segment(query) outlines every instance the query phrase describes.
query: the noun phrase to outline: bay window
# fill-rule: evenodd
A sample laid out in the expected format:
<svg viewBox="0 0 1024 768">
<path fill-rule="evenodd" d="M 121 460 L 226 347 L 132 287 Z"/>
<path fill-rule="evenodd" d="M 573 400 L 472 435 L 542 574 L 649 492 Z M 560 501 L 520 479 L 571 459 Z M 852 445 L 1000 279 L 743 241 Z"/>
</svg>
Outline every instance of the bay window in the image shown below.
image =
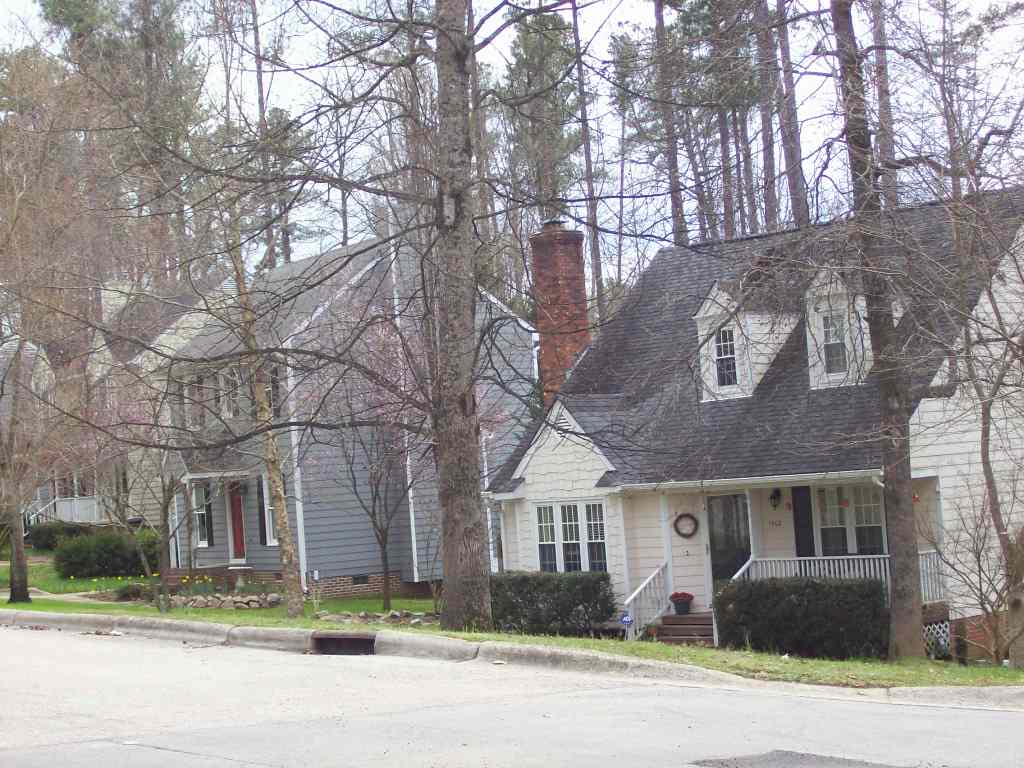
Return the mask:
<svg viewBox="0 0 1024 768">
<path fill-rule="evenodd" d="M 557 505 L 558 516 L 556 525 L 556 504 L 536 505 L 539 567 L 543 572 L 607 571 L 607 561 L 603 505 L 599 502 L 568 502 Z"/>
</svg>

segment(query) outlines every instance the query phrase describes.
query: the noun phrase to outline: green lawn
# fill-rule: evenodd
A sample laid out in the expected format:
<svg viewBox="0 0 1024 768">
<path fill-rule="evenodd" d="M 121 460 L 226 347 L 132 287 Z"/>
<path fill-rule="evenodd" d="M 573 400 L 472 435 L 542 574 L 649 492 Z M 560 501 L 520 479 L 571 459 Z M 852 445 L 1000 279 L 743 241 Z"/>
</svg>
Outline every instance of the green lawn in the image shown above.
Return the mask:
<svg viewBox="0 0 1024 768">
<path fill-rule="evenodd" d="M 422 628 L 397 627 L 405 631 L 440 633 L 471 640 L 490 640 L 590 650 L 643 659 L 688 664 L 758 679 L 848 687 L 953 686 L 1024 685 L 1024 671 L 976 665 L 964 667 L 952 663 L 923 661 L 892 663 L 873 660 L 834 661 L 790 658 L 764 653 L 668 645 L 658 643 L 485 633 L 442 632 L 435 625 Z M 312 618 L 312 607 L 308 603 L 304 619 L 288 620 L 283 608 L 242 611 L 201 609 L 180 609 L 167 614 L 167 618 L 218 622 L 233 625 L 323 628 L 333 625 Z M 157 616 L 158 612 L 150 606 L 126 603 L 93 604 L 38 598 L 29 605 L 19 605 L 17 609 L 85 613 L 93 612 Z M 321 608 L 333 612 L 359 612 L 377 604 L 375 600 L 359 599 L 324 600 Z M 396 599 L 396 609 L 426 612 L 432 608 L 429 599 Z"/>
<path fill-rule="evenodd" d="M 109 591 L 121 586 L 130 581 L 139 579 L 131 577 L 104 577 L 98 578 L 64 579 L 59 576 L 51 563 L 29 564 L 29 586 L 54 594 L 64 594 L 82 592 Z M 6 588 L 9 584 L 9 568 L 0 569 L 0 588 Z"/>
</svg>

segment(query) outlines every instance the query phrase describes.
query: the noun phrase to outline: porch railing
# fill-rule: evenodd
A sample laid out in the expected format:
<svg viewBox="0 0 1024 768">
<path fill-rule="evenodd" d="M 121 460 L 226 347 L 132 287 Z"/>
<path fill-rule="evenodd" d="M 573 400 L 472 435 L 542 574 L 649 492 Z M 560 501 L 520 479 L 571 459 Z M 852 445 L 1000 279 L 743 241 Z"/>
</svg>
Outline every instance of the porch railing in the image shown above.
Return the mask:
<svg viewBox="0 0 1024 768">
<path fill-rule="evenodd" d="M 752 558 L 733 578 L 756 580 L 772 578 L 800 577 L 822 579 L 874 579 L 884 582 L 887 588 L 891 584 L 889 557 L 885 555 L 854 555 L 850 556 L 790 558 Z M 922 596 L 923 602 L 935 602 L 945 599 L 945 591 L 941 568 L 941 561 L 937 552 L 928 551 L 919 553 Z"/>
<path fill-rule="evenodd" d="M 624 612 L 633 620 L 625 625 L 625 638 L 630 641 L 641 637 L 646 629 L 661 617 L 669 605 L 669 591 L 667 575 L 668 563 L 664 562 L 624 601 Z"/>
<path fill-rule="evenodd" d="M 56 498 L 54 506 L 54 518 L 61 521 L 80 523 L 93 523 L 101 521 L 100 510 L 96 497 L 79 497 L 75 498 Z"/>
</svg>

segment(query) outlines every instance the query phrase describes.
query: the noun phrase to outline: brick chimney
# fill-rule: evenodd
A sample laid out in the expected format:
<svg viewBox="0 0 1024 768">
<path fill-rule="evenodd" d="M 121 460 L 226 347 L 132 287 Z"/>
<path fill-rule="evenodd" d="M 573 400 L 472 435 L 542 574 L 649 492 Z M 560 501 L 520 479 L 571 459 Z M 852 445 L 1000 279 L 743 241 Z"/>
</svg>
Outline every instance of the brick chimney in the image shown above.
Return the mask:
<svg viewBox="0 0 1024 768">
<path fill-rule="evenodd" d="M 550 406 L 578 356 L 590 342 L 586 287 L 582 245 L 584 239 L 583 232 L 565 229 L 562 221 L 555 219 L 545 223 L 540 232 L 530 237 L 534 298 L 536 306 L 536 327 L 540 341 L 538 369 L 546 407 Z"/>
</svg>

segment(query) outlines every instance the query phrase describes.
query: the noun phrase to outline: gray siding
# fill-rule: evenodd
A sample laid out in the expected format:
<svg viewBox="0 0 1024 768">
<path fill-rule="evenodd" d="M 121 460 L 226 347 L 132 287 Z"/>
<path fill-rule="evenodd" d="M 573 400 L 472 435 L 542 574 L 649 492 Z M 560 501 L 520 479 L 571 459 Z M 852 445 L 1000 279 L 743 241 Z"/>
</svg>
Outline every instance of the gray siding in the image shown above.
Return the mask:
<svg viewBox="0 0 1024 768">
<path fill-rule="evenodd" d="M 301 463 L 308 570 L 319 569 L 321 578 L 377 573 L 381 571 L 379 549 L 370 520 L 347 481 L 339 449 L 325 443 L 330 442 L 325 435 L 322 441 L 306 441 L 303 446 Z M 403 580 L 413 580 L 409 542 L 408 507 L 403 503 L 392 524 L 389 547 L 390 568 L 401 572 Z M 404 482 L 404 476 L 395 479 L 400 484 Z"/>
</svg>

